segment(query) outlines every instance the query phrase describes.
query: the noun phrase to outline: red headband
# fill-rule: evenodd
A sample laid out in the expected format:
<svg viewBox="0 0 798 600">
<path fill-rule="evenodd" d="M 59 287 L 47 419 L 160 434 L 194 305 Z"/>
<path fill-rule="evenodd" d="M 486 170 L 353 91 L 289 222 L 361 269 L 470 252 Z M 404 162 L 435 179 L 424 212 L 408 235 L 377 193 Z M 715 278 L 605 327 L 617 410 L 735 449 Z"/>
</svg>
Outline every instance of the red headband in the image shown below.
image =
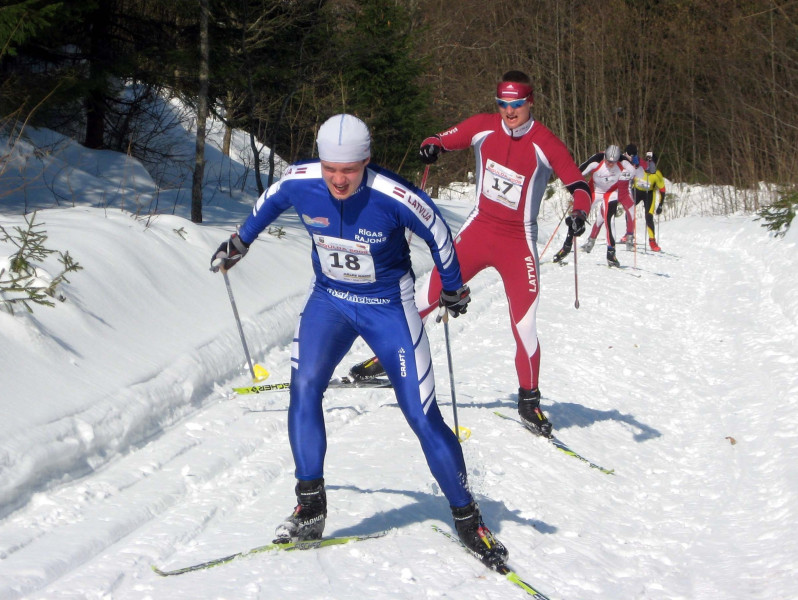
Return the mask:
<svg viewBox="0 0 798 600">
<path fill-rule="evenodd" d="M 527 98 L 532 102 L 533 90 L 531 86 L 522 83 L 512 82 L 500 82 L 497 86 L 496 98 L 503 98 L 507 97 L 519 99 Z"/>
</svg>

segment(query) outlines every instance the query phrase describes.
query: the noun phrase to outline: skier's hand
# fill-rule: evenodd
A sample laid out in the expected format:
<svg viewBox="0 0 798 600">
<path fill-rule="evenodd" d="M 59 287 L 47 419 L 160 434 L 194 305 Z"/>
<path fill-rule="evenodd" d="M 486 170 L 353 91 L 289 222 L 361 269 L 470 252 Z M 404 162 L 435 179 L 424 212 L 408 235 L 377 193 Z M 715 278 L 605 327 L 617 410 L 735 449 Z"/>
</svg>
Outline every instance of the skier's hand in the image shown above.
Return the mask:
<svg viewBox="0 0 798 600">
<path fill-rule="evenodd" d="M 467 313 L 467 304 L 471 301 L 469 285 L 464 285 L 456 291 L 449 291 L 443 290 L 440 295 L 439 306 L 444 307 L 452 317 L 456 318 L 461 314 Z"/>
<path fill-rule="evenodd" d="M 243 242 L 238 235 L 234 233 L 228 240 L 222 243 L 213 255 L 211 261 L 211 271 L 217 272 L 221 269 L 224 272 L 232 268 L 248 251 L 248 245 Z"/>
<path fill-rule="evenodd" d="M 432 136 L 427 138 L 423 141 L 419 150 L 419 157 L 422 163 L 427 164 L 431 164 L 437 161 L 439 155 L 443 150 L 440 139 L 436 136 Z"/>
<path fill-rule="evenodd" d="M 585 225 L 587 216 L 585 212 L 580 210 L 575 210 L 565 221 L 570 230 L 575 237 L 581 236 L 585 231 Z"/>
<path fill-rule="evenodd" d="M 662 213 L 665 199 L 665 195 L 663 192 L 660 197 L 660 201 L 655 211 L 657 215 L 661 214 Z"/>
</svg>

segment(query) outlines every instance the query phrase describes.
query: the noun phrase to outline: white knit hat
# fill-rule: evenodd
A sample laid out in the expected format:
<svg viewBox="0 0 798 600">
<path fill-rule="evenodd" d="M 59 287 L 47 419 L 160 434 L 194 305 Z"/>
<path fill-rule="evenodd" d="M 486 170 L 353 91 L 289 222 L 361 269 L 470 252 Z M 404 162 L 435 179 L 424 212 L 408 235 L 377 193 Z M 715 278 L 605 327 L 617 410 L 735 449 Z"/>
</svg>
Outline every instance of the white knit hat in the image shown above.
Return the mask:
<svg viewBox="0 0 798 600">
<path fill-rule="evenodd" d="M 370 157 L 370 134 L 368 128 L 364 122 L 350 114 L 339 114 L 328 119 L 319 129 L 317 139 L 319 158 L 325 162 L 345 163 L 361 161 Z"/>
</svg>

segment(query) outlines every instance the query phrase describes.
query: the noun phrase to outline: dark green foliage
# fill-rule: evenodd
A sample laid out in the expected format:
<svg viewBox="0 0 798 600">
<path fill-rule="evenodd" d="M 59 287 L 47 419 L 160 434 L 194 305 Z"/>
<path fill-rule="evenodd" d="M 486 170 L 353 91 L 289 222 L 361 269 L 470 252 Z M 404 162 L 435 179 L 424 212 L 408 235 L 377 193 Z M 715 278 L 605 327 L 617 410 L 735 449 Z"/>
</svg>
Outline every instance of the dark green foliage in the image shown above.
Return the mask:
<svg viewBox="0 0 798 600">
<path fill-rule="evenodd" d="M 0 59 L 7 55 L 15 56 L 19 45 L 49 29 L 66 17 L 67 19 L 69 10 L 64 8 L 64 2 L 55 2 L 43 0 L 23 0 L 16 2 L 12 2 L 0 7 Z"/>
<path fill-rule="evenodd" d="M 0 8 L 0 116 L 16 114 L 23 118 L 32 118 L 32 123 L 47 111 L 47 107 L 67 103 L 80 94 L 69 94 L 67 90 L 75 81 L 75 73 L 80 70 L 80 65 L 65 49 L 70 40 L 77 38 L 74 28 L 78 27 L 85 12 L 95 6 L 97 0 L 88 0 L 84 2 L 56 2 L 41 0 L 24 0 Z"/>
<path fill-rule="evenodd" d="M 591 3 L 536 2 L 457 0 L 210 0 L 210 95 L 213 114 L 252 134 L 254 148 L 270 147 L 289 162 L 315 156 L 314 137 L 319 124 L 336 112 L 350 112 L 362 118 L 373 129 L 373 160 L 413 178 L 422 169 L 415 157 L 421 139 L 477 112 L 494 109 L 491 89 L 504 70 L 519 69 L 531 74 L 536 89 L 534 115 L 564 140 L 575 156 L 588 156 L 609 141 L 655 147 L 664 158 L 665 175 L 674 180 L 749 186 L 761 182 L 794 182 L 796 169 L 798 57 L 798 4 L 757 1 L 724 4 L 671 2 L 650 4 L 610 0 L 606 14 L 623 12 L 638 37 L 611 19 L 598 19 Z M 192 103 L 199 92 L 199 13 L 197 0 L 11 0 L 0 3 L 0 126 L 15 121 L 46 126 L 80 140 L 88 146 L 128 151 L 140 159 L 152 154 L 134 118 L 147 94 L 171 92 Z M 464 151 L 437 163 L 432 177 L 438 183 L 463 179 L 473 160 Z M 143 94 L 134 100 L 120 98 L 120 89 L 133 82 Z"/>
<path fill-rule="evenodd" d="M 251 132 L 257 142 L 267 146 L 289 162 L 310 156 L 316 118 L 313 107 L 317 74 L 325 66 L 321 56 L 327 50 L 328 41 L 318 32 L 326 0 L 295 0 L 291 2 L 265 2 L 261 0 L 245 0 L 233 3 L 216 0 L 217 9 L 225 16 L 226 28 L 212 31 L 212 96 L 222 101 L 226 120 L 231 126 Z M 270 185 L 274 163 L 274 155 L 259 157 L 269 165 L 263 169 L 270 175 L 264 185 Z"/>
<path fill-rule="evenodd" d="M 174 14 L 169 15 L 169 21 L 159 21 L 157 15 L 149 10 L 146 1 L 132 3 L 121 0 L 66 0 L 60 4 L 37 2 L 28 4 L 58 6 L 46 13 L 52 20 L 39 19 L 37 31 L 18 44 L 14 56 L 5 56 L 0 63 L 4 82 L 0 99 L 0 114 L 6 115 L 16 113 L 31 124 L 49 127 L 82 140 L 88 147 L 106 147 L 106 134 L 109 121 L 126 110 L 118 95 L 125 81 L 164 82 L 165 74 L 175 71 L 166 60 L 168 43 L 179 33 Z"/>
<path fill-rule="evenodd" d="M 341 90 L 340 102 L 330 107 L 331 111 L 348 112 L 358 115 L 371 127 L 373 138 L 372 160 L 407 175 L 418 169 L 417 148 L 420 142 L 431 131 L 430 120 L 426 117 L 430 103 L 430 94 L 418 84 L 425 66 L 413 53 L 412 12 L 407 5 L 390 0 L 366 0 L 359 3 L 359 10 L 343 13 L 335 24 L 336 32 L 332 42 L 339 58 L 337 66 Z"/>
<path fill-rule="evenodd" d="M 798 189 L 792 188 L 783 190 L 778 199 L 770 205 L 761 208 L 758 212 L 759 217 L 756 219 L 766 221 L 761 225 L 774 233 L 777 236 L 783 237 L 788 230 L 795 216 L 798 205 Z"/>
</svg>

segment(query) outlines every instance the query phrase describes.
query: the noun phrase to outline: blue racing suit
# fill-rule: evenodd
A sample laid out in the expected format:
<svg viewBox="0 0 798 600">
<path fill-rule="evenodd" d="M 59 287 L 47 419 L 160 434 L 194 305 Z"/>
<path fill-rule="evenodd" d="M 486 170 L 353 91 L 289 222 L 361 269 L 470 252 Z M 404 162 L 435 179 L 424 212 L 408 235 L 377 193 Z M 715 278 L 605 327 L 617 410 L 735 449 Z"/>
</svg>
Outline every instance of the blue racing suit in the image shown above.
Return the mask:
<svg viewBox="0 0 798 600">
<path fill-rule="evenodd" d="M 362 337 L 378 357 L 394 387 L 399 406 L 421 444 L 428 466 L 452 507 L 462 507 L 472 502 L 461 446 L 452 430 L 445 423 L 436 402 L 433 370 L 428 340 L 414 300 L 414 277 L 405 232 L 407 228 L 428 244 L 446 290 L 458 290 L 463 283 L 449 228 L 428 196 L 396 175 L 371 164 L 365 169 L 363 180 L 355 193 L 342 201 L 331 196 L 323 179 L 319 160 L 294 164 L 259 199 L 238 234 L 247 245 L 283 212 L 293 206 L 311 237 L 314 279 L 296 329 L 292 351 L 292 369 L 288 420 L 289 436 L 298 480 L 311 480 L 323 477 L 326 440 L 322 399 L 331 376 L 358 336 Z"/>
</svg>

